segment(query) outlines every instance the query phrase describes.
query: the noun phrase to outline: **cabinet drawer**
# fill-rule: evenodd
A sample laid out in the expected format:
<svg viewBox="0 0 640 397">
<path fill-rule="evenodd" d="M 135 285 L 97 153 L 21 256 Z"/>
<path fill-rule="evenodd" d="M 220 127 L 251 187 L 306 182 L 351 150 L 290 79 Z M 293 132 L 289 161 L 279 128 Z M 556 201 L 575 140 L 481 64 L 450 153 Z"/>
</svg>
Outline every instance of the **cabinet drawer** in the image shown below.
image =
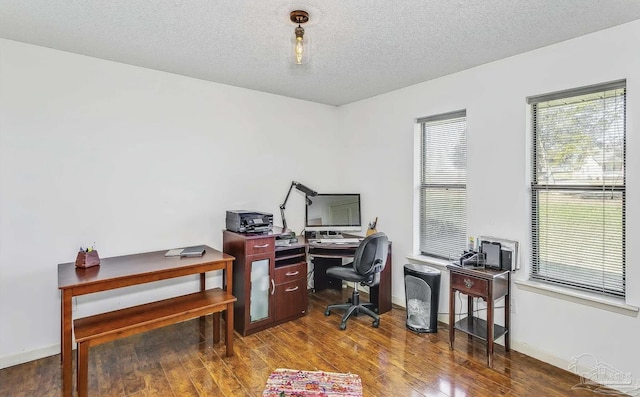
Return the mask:
<svg viewBox="0 0 640 397">
<path fill-rule="evenodd" d="M 275 244 L 273 237 L 268 237 L 264 238 L 252 239 L 247 239 L 245 243 L 246 256 L 272 252 L 273 252 Z"/>
<path fill-rule="evenodd" d="M 468 294 L 477 296 L 486 297 L 488 294 L 488 281 L 486 280 L 466 275 L 451 273 L 451 286 L 459 291 L 464 294 Z"/>
<path fill-rule="evenodd" d="M 302 262 L 297 264 L 279 267 L 276 267 L 275 272 L 275 283 L 280 284 L 296 280 L 302 278 L 306 280 L 306 270 L 307 266 L 306 262 Z"/>
</svg>

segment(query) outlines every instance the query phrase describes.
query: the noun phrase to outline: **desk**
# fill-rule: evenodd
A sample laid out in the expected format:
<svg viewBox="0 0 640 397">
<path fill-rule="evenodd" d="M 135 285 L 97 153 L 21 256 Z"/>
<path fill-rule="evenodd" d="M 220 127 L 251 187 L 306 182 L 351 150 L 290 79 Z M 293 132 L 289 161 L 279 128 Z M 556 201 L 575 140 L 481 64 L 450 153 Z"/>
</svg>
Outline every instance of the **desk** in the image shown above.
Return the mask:
<svg viewBox="0 0 640 397">
<path fill-rule="evenodd" d="M 326 270 L 332 266 L 342 266 L 342 258 L 352 259 L 359 244 L 321 243 L 308 240 L 309 246 L 308 254 L 312 259 L 314 267 L 314 290 L 321 291 L 329 288 L 338 290 L 342 290 L 342 281 L 326 275 Z M 392 254 L 391 243 L 389 243 L 389 248 L 387 260 L 384 270 L 380 273 L 380 281 L 378 285 L 370 288 L 370 301 L 376 305 L 379 315 L 391 310 L 392 306 L 391 294 L 392 282 L 391 274 L 392 272 Z"/>
<path fill-rule="evenodd" d="M 464 268 L 454 265 L 449 265 L 450 276 L 449 319 L 450 349 L 453 350 L 456 329 L 466 333 L 471 337 L 475 337 L 486 341 L 488 366 L 492 368 L 492 360 L 495 340 L 504 335 L 506 352 L 510 349 L 509 339 L 510 311 L 510 271 L 506 270 L 474 269 Z M 455 312 L 455 291 L 467 295 L 467 317 L 455 322 L 454 318 Z M 505 296 L 504 314 L 505 320 L 505 326 L 494 325 L 494 301 Z M 474 316 L 473 297 L 482 298 L 487 304 L 486 321 Z"/>
<path fill-rule="evenodd" d="M 99 266 L 84 268 L 76 268 L 75 262 L 58 264 L 58 287 L 61 291 L 61 355 L 63 371 L 63 396 L 68 397 L 73 395 L 72 377 L 72 298 L 76 296 L 162 280 L 196 274 L 200 274 L 200 291 L 205 290 L 205 272 L 217 270 L 224 270 L 225 287 L 229 294 L 232 283 L 232 265 L 234 257 L 220 252 L 210 247 L 206 247 L 206 253 L 202 257 L 188 258 L 173 257 L 169 258 L 164 257 L 166 250 L 160 251 L 108 258 L 102 258 Z M 232 324 L 226 320 L 226 335 L 232 335 L 233 331 Z"/>
</svg>

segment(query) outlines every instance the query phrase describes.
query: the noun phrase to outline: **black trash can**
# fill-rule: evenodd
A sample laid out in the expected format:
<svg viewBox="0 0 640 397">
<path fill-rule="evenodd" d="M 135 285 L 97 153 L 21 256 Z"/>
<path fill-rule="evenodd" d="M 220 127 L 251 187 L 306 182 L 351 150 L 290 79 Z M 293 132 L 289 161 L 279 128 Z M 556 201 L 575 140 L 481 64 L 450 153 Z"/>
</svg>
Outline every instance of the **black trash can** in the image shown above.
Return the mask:
<svg viewBox="0 0 640 397">
<path fill-rule="evenodd" d="M 439 301 L 441 271 L 435 268 L 429 266 L 417 264 L 405 264 L 404 269 L 405 289 L 407 316 L 406 324 L 407 328 L 415 332 L 422 333 L 433 333 L 437 332 L 437 321 Z"/>
</svg>

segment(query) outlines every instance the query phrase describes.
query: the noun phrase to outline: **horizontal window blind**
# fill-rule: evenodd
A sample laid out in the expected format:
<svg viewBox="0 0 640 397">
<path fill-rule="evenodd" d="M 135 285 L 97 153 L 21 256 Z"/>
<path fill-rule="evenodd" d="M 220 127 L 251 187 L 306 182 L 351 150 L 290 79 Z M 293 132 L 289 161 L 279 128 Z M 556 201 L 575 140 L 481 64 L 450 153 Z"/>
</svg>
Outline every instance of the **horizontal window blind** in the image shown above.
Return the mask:
<svg viewBox="0 0 640 397">
<path fill-rule="evenodd" d="M 466 131 L 466 110 L 419 119 L 416 121 L 421 124 L 421 173 L 420 198 L 420 249 L 422 254 L 446 259 L 461 254 L 464 249 L 467 235 L 466 220 L 466 162 L 467 158 Z"/>
<path fill-rule="evenodd" d="M 532 109 L 533 136 L 532 155 L 532 264 L 531 275 L 532 279 L 580 289 L 605 295 L 625 297 L 625 221 L 626 95 L 625 80 L 609 83 L 529 98 Z"/>
</svg>

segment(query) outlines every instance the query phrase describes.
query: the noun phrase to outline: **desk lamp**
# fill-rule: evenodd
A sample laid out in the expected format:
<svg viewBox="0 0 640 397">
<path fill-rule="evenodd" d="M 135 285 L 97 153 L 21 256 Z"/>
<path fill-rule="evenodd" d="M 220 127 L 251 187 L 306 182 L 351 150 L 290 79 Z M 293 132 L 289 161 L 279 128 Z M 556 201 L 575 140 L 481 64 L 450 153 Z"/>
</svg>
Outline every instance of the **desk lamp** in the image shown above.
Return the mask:
<svg viewBox="0 0 640 397">
<path fill-rule="evenodd" d="M 289 189 L 284 201 L 280 206 L 281 215 L 283 226 L 283 232 L 280 238 L 284 239 L 288 238 L 290 239 L 295 238 L 295 232 L 287 230 L 287 225 L 285 215 L 285 207 L 288 200 L 291 192 L 294 187 L 298 190 L 304 193 L 308 205 L 311 201 L 308 196 L 316 196 L 317 192 L 296 181 L 292 181 Z"/>
</svg>

